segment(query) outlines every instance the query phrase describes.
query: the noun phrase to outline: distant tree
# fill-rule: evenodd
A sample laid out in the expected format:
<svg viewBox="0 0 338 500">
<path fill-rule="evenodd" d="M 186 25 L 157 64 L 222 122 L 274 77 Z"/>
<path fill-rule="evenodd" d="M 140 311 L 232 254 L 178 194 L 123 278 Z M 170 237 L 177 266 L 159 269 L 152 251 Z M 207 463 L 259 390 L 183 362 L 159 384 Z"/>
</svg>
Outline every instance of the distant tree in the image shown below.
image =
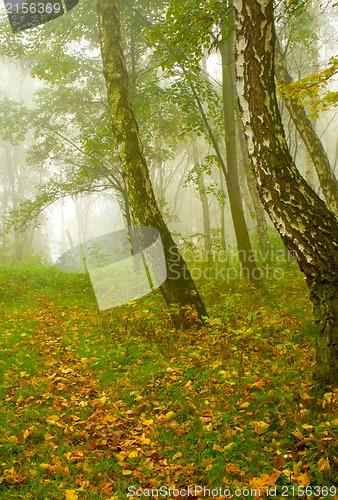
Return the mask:
<svg viewBox="0 0 338 500">
<path fill-rule="evenodd" d="M 251 280 L 255 279 L 255 263 L 243 208 L 242 195 L 240 190 L 237 151 L 234 86 L 234 33 L 231 24 L 232 19 L 227 17 L 228 4 L 208 0 L 202 3 L 198 0 L 190 0 L 186 2 L 183 10 L 181 0 L 171 0 L 166 15 L 166 20 L 161 23 L 153 31 L 152 37 L 157 46 L 157 50 L 161 57 L 163 67 L 168 68 L 178 78 L 185 79 L 188 85 L 189 95 L 194 98 L 202 127 L 198 127 L 209 141 L 215 151 L 215 156 L 224 175 L 240 262 L 245 270 L 244 276 Z M 201 85 L 197 85 L 199 81 L 204 81 L 204 86 L 209 89 L 209 95 L 217 92 L 211 79 L 206 75 L 201 66 L 205 52 L 213 46 L 219 46 L 222 62 L 222 95 L 216 110 L 211 100 L 205 98 L 205 93 L 200 94 Z M 226 147 L 223 155 L 223 143 Z M 222 117 L 221 124 L 218 117 Z M 195 119 L 195 128 L 197 124 Z"/>
</svg>

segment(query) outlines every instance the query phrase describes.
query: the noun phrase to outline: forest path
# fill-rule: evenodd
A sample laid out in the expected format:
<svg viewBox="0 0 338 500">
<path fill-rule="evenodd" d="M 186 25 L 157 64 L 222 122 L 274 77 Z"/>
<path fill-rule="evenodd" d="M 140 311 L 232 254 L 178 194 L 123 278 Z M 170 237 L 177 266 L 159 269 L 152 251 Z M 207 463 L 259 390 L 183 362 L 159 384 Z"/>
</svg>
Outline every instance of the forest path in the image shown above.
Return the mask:
<svg viewBox="0 0 338 500">
<path fill-rule="evenodd" d="M 15 500 L 122 500 L 135 496 L 135 488 L 128 497 L 128 486 L 134 486 L 148 492 L 159 487 L 186 489 L 197 485 L 228 493 L 206 495 L 189 493 L 189 498 L 232 499 L 235 489 L 254 488 L 262 493 L 256 499 L 266 499 L 266 489 L 300 486 L 311 487 L 321 484 L 322 498 L 337 500 L 336 492 L 329 490 L 338 464 L 335 454 L 335 440 L 337 393 L 332 392 L 319 399 L 311 393 L 312 384 L 308 377 L 313 356 L 309 358 L 311 336 L 305 331 L 297 315 L 286 310 L 260 310 L 246 318 L 244 314 L 224 323 L 215 317 L 202 331 L 172 331 L 163 320 L 163 311 L 153 298 L 103 315 L 94 308 L 55 294 L 55 300 L 46 294 L 13 303 L 3 303 L 0 330 L 0 413 L 0 498 Z"/>
<path fill-rule="evenodd" d="M 3 401 L 11 407 L 6 417 L 7 430 L 1 439 L 2 449 L 1 459 L 3 470 L 0 480 L 0 497 L 19 499 L 41 498 L 74 500 L 79 499 L 115 499 L 126 498 L 126 490 L 114 485 L 119 472 L 130 485 L 141 482 L 144 487 L 151 488 L 155 483 L 144 470 L 153 470 L 157 477 L 162 476 L 164 485 L 166 478 L 178 467 L 173 463 L 173 471 L 161 454 L 158 446 L 151 439 L 151 422 L 141 418 L 139 408 L 130 407 L 120 399 L 114 387 L 102 388 L 95 372 L 91 366 L 96 359 L 81 358 L 76 351 L 76 344 L 79 336 L 86 336 L 86 328 L 93 328 L 96 317 L 78 307 L 68 309 L 55 307 L 49 299 L 39 299 L 39 309 L 15 309 L 5 331 L 6 337 L 20 336 L 19 344 L 12 346 L 16 352 L 10 371 L 3 375 L 9 383 Z M 21 367 L 26 364 L 27 370 Z"/>
</svg>

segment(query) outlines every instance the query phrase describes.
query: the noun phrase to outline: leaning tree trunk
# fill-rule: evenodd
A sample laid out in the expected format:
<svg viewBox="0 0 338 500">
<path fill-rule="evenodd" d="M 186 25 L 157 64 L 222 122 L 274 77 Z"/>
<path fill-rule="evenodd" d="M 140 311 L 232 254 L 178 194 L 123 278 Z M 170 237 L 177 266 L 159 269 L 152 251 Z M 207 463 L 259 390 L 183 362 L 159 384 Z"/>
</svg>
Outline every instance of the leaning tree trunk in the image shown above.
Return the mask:
<svg viewBox="0 0 338 500">
<path fill-rule="evenodd" d="M 305 145 L 309 155 L 314 165 L 319 180 L 323 195 L 329 208 L 338 216 L 338 183 L 330 164 L 329 159 L 321 141 L 311 121 L 307 116 L 304 107 L 297 102 L 297 97 L 285 96 L 284 99 L 285 104 L 298 132 L 302 139 Z M 277 78 L 281 84 L 288 85 L 293 81 L 287 69 L 287 64 L 278 40 L 277 39 L 276 44 L 275 71 Z"/>
<path fill-rule="evenodd" d="M 114 136 L 121 164 L 122 172 L 129 199 L 131 211 L 135 225 L 154 227 L 160 232 L 166 260 L 168 276 L 166 281 L 161 287 L 161 291 L 167 304 L 174 305 L 178 308 L 191 308 L 191 318 L 200 319 L 206 315 L 206 310 L 192 279 L 188 269 L 175 244 L 158 208 L 150 180 L 147 164 L 144 156 L 138 128 L 130 98 L 128 76 L 121 44 L 121 36 L 119 16 L 119 0 L 98 0 L 97 7 L 103 67 L 106 82 L 108 99 Z M 177 312 L 174 316 L 178 325 L 180 317 Z"/>
<path fill-rule="evenodd" d="M 338 240 L 338 228 L 337 219 L 301 176 L 292 159 L 288 149 L 277 103 L 274 76 L 274 48 L 275 40 L 273 18 L 273 0 L 235 0 L 234 4 L 237 9 L 238 25 L 238 42 L 237 71 L 241 110 L 249 151 L 251 164 L 262 202 L 286 246 L 296 257 L 302 271 L 305 275 L 314 305 L 315 319 L 318 325 L 316 338 L 317 352 L 316 377 L 321 385 L 337 384 L 338 380 Z"/>
</svg>

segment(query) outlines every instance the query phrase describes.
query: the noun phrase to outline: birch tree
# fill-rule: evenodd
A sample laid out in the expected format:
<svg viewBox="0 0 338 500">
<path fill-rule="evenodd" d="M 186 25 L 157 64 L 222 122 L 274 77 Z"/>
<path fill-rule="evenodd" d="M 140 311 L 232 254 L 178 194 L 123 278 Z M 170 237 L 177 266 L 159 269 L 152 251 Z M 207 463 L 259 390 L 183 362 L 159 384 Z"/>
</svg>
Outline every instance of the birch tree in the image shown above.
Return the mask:
<svg viewBox="0 0 338 500">
<path fill-rule="evenodd" d="M 238 46 L 237 61 L 237 72 L 242 118 L 249 150 L 251 165 L 256 181 L 260 197 L 264 206 L 287 248 L 294 254 L 305 277 L 314 306 L 315 320 L 317 324 L 316 344 L 317 350 L 316 378 L 321 385 L 338 384 L 338 378 L 338 226 L 336 217 L 303 179 L 296 167 L 288 149 L 277 103 L 274 76 L 274 51 L 275 43 L 273 2 L 269 0 L 234 0 L 238 22 L 237 41 Z"/>
</svg>

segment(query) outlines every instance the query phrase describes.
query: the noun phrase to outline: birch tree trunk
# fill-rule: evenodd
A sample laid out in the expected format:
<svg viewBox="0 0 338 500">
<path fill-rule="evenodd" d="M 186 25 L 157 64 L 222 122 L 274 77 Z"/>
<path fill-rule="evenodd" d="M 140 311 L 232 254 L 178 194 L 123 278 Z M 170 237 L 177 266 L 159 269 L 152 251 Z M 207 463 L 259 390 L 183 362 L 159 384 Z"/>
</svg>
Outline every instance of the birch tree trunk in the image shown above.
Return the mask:
<svg viewBox="0 0 338 500">
<path fill-rule="evenodd" d="M 184 308 L 191 308 L 191 319 L 200 320 L 207 315 L 204 305 L 199 295 L 185 262 L 179 253 L 176 245 L 162 217 L 155 198 L 149 176 L 147 164 L 144 156 L 138 127 L 135 117 L 130 97 L 128 76 L 121 44 L 121 34 L 119 16 L 119 0 L 98 0 L 97 7 L 102 58 L 113 131 L 122 170 L 122 174 L 128 195 L 131 213 L 135 225 L 152 227 L 158 230 L 161 236 L 167 265 L 168 276 L 166 281 L 161 287 L 161 291 L 167 304 L 175 306 L 174 320 L 177 326 L 184 324 Z"/>
<path fill-rule="evenodd" d="M 305 275 L 314 307 L 315 318 L 317 325 L 316 343 L 317 349 L 317 360 L 315 377 L 321 385 L 338 384 L 338 378 L 338 228 L 337 219 L 301 176 L 292 159 L 288 149 L 277 103 L 274 76 L 274 53 L 275 39 L 273 19 L 273 2 L 269 0 L 235 0 L 234 4 L 237 10 L 238 36 L 237 72 L 241 110 L 252 168 L 263 204 L 286 246 L 296 257 L 301 270 Z"/>
</svg>

